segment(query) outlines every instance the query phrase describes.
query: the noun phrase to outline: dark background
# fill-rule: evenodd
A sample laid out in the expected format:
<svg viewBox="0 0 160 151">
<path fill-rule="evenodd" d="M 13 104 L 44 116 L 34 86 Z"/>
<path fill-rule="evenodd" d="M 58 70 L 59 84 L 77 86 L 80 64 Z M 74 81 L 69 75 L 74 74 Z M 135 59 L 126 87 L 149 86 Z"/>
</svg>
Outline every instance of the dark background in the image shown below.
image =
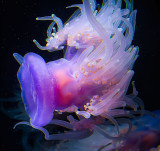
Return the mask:
<svg viewBox="0 0 160 151">
<path fill-rule="evenodd" d="M 0 98 L 7 98 L 13 96 L 13 92 L 16 88 L 18 82 L 16 74 L 20 65 L 13 59 L 13 53 L 17 52 L 23 55 L 31 51 L 37 53 L 43 57 L 46 61 L 50 61 L 63 57 L 62 51 L 59 51 L 52 53 L 45 51 L 38 50 L 38 49 L 33 42 L 33 39 L 36 39 L 40 44 L 45 45 L 46 31 L 50 22 L 48 21 L 36 21 L 35 18 L 37 17 L 48 16 L 54 13 L 59 17 L 65 22 L 75 10 L 75 8 L 65 9 L 66 6 L 77 3 L 81 3 L 81 0 L 73 0 L 75 1 L 67 0 L 4 0 L 0 0 L 0 26 L 0 38 L 1 36 L 0 43 Z M 159 69 L 160 61 L 160 8 L 158 4 L 158 0 L 146 1 L 134 0 L 134 8 L 138 10 L 137 16 L 136 29 L 133 44 L 139 46 L 140 50 L 138 59 L 135 64 L 134 68 L 135 74 L 133 78 L 135 81 L 136 87 L 139 92 L 139 96 L 144 102 L 147 110 L 153 110 L 160 109 L 160 82 L 159 84 L 160 73 Z M 7 115 L 7 110 L 5 114 L 0 111 L 0 151 L 19 150 L 23 150 L 20 144 L 21 138 L 18 132 L 13 131 L 13 126 L 19 121 L 11 119 Z"/>
</svg>

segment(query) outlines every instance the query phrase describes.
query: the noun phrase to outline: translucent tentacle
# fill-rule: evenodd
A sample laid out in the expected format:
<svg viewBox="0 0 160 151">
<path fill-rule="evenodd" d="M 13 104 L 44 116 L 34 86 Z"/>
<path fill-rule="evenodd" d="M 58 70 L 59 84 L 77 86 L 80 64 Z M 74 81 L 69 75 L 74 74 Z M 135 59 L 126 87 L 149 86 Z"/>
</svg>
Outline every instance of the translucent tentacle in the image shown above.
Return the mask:
<svg viewBox="0 0 160 151">
<path fill-rule="evenodd" d="M 124 101 L 125 101 L 127 105 L 131 107 L 136 111 L 137 111 L 138 106 L 139 105 L 130 98 L 126 97 L 125 97 Z"/>
<path fill-rule="evenodd" d="M 89 130 L 78 131 L 66 132 L 62 134 L 54 134 L 50 135 L 48 131 L 44 128 L 42 127 L 35 126 L 33 127 L 43 132 L 45 136 L 45 139 L 48 140 L 57 140 L 72 139 L 82 139 L 87 137 L 91 135 L 93 132 L 88 129 Z"/>
<path fill-rule="evenodd" d="M 19 125 L 26 125 L 31 126 L 31 124 L 29 122 L 23 121 L 18 123 L 12 128 L 14 129 Z"/>
<path fill-rule="evenodd" d="M 118 120 L 117 118 L 118 123 L 122 124 L 123 123 L 127 123 L 128 124 L 128 128 L 127 132 L 123 134 L 119 134 L 118 136 L 112 136 L 105 132 L 104 130 L 97 126 L 95 126 L 95 130 L 101 134 L 105 137 L 109 139 L 114 139 L 118 140 L 121 139 L 126 136 L 131 132 L 132 126 L 132 122 L 128 119 L 123 118 L 119 118 Z"/>
<path fill-rule="evenodd" d="M 136 96 L 138 95 L 138 91 L 136 89 L 135 85 L 135 81 L 132 81 L 133 94 Z"/>
<path fill-rule="evenodd" d="M 120 136 L 112 136 L 108 134 L 102 129 L 98 126 L 95 126 L 95 130 L 101 134 L 105 137 L 109 139 L 113 139 L 120 138 Z"/>
<path fill-rule="evenodd" d="M 118 123 L 122 124 L 123 123 L 127 123 L 129 127 L 128 128 L 127 132 L 124 134 L 125 136 L 129 134 L 131 132 L 132 128 L 132 122 L 128 119 L 124 118 L 120 118 L 116 120 L 118 121 Z"/>
<path fill-rule="evenodd" d="M 117 0 L 117 3 L 116 4 L 118 8 L 121 8 L 122 2 L 122 0 Z"/>
<path fill-rule="evenodd" d="M 44 133 L 46 141 L 47 140 L 57 140 L 72 139 L 81 139 L 85 138 L 89 136 L 94 132 L 90 130 L 89 129 L 81 131 L 77 131 L 67 132 L 60 134 L 54 134 L 50 135 L 49 133 L 45 128 L 33 125 L 34 124 L 30 124 L 29 122 L 22 121 L 24 122 L 20 122 L 18 123 L 14 126 L 14 130 L 18 125 L 24 124 L 30 126 L 31 126 L 36 129 L 39 130 Z M 68 123 L 64 121 L 58 120 L 54 120 L 49 124 L 55 124 L 59 125 L 64 126 L 71 129 L 72 128 L 71 124 Z"/>
<path fill-rule="evenodd" d="M 84 8 L 82 4 L 75 4 L 73 5 L 65 7 L 68 8 L 77 7 L 81 10 L 81 14 L 83 14 L 84 10 Z M 73 13 L 73 15 L 74 15 L 74 14 Z"/>
<path fill-rule="evenodd" d="M 55 120 L 53 120 L 48 124 L 54 124 L 59 125 L 65 127 L 69 129 L 73 129 L 73 125 L 65 121 L 61 120 L 53 119 Z"/>
<path fill-rule="evenodd" d="M 145 110 L 144 102 L 138 97 L 134 97 L 133 99 L 135 103 L 136 102 L 138 104 L 141 110 Z"/>
<path fill-rule="evenodd" d="M 83 63 L 87 57 L 91 52 L 93 50 L 93 46 L 91 46 L 86 49 L 84 50 L 86 51 L 83 51 L 77 60 L 77 64 L 79 65 Z"/>
<path fill-rule="evenodd" d="M 23 57 L 19 54 L 18 53 L 14 53 L 13 56 L 17 62 L 21 65 L 23 61 Z"/>
<path fill-rule="evenodd" d="M 97 33 L 98 33 L 103 40 L 104 45 L 105 45 L 107 52 L 107 57 L 105 53 L 104 55 L 106 58 L 107 61 L 111 56 L 113 51 L 113 47 L 109 41 L 110 41 L 110 40 L 109 36 L 104 28 L 96 19 L 93 14 L 88 0 L 83 0 L 86 14 L 88 20 Z"/>
<path fill-rule="evenodd" d="M 56 23 L 58 27 L 58 31 L 63 29 L 63 23 L 61 19 L 54 14 L 51 15 L 53 19 Z"/>
<path fill-rule="evenodd" d="M 117 122 L 113 117 L 106 113 L 102 113 L 104 114 L 100 115 L 106 118 L 112 122 L 115 126 L 117 130 L 117 134 L 119 135 L 120 134 L 119 131 L 119 127 Z"/>
<path fill-rule="evenodd" d="M 41 46 L 38 41 L 34 39 L 33 41 L 37 47 L 41 50 L 47 50 L 52 48 L 49 46 Z"/>
<path fill-rule="evenodd" d="M 91 114 L 85 111 L 77 111 L 76 113 L 79 115 L 81 115 L 86 118 L 88 118 L 86 119 L 90 118 L 91 115 L 89 115 Z"/>
<path fill-rule="evenodd" d="M 131 13 L 130 17 L 130 21 L 133 27 L 133 31 L 135 31 L 136 22 L 136 18 L 137 10 L 135 10 Z"/>
<path fill-rule="evenodd" d="M 79 9 L 78 8 L 66 22 L 65 24 L 67 24 L 68 23 L 76 17 L 80 15 L 81 14 L 81 10 Z M 71 8 L 69 7 L 71 6 L 67 7 L 67 8 Z"/>
<path fill-rule="evenodd" d="M 53 20 L 52 16 L 46 16 L 42 17 L 37 17 L 36 20 L 43 20 L 41 21 L 48 20 Z"/>
<path fill-rule="evenodd" d="M 75 119 L 74 120 L 73 115 L 72 117 L 71 115 L 67 117 L 69 121 L 71 124 L 75 122 L 75 121 L 79 121 Z"/>
<path fill-rule="evenodd" d="M 108 113 L 110 115 L 114 117 L 120 117 L 125 116 L 130 118 L 134 118 L 134 115 L 130 114 L 130 111 L 127 111 L 123 109 L 111 109 L 113 110 L 109 110 Z"/>
<path fill-rule="evenodd" d="M 55 24 L 55 22 L 52 22 L 49 26 L 47 30 L 47 36 L 48 38 L 53 37 L 52 32 L 53 28 Z"/>
<path fill-rule="evenodd" d="M 88 0 L 91 2 L 89 2 L 91 6 L 92 11 L 94 12 L 96 8 L 96 0 Z"/>
<path fill-rule="evenodd" d="M 126 7 L 131 10 L 133 10 L 133 0 L 129 1 L 130 0 L 124 0 L 126 4 Z"/>
<path fill-rule="evenodd" d="M 129 111 L 133 114 L 139 114 L 143 115 L 146 114 L 151 116 L 156 117 L 156 115 L 150 111 L 146 110 L 139 110 L 135 112 L 133 111 Z"/>
</svg>

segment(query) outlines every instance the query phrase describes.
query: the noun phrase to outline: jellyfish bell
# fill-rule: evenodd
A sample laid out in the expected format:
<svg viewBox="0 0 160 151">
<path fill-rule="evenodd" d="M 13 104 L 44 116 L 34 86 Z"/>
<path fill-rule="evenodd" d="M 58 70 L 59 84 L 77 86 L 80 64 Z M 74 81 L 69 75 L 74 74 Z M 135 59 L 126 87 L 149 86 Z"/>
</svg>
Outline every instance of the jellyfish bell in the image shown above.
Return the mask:
<svg viewBox="0 0 160 151">
<path fill-rule="evenodd" d="M 47 69 L 45 61 L 38 55 L 34 53 L 29 53 L 24 56 L 23 61 L 21 59 L 21 65 L 18 72 L 18 77 L 21 87 L 22 91 L 22 95 L 23 101 L 25 105 L 26 110 L 30 118 L 30 122 L 34 125 L 41 126 L 43 126 L 47 124 L 51 121 L 53 117 L 54 102 L 54 90 L 53 92 L 54 87 L 53 80 L 51 82 L 50 77 L 50 75 Z M 18 59 L 19 54 L 13 54 L 17 61 Z"/>
<path fill-rule="evenodd" d="M 13 54 L 15 58 L 20 64 L 21 65 L 18 72 L 18 79 L 21 86 L 22 92 L 22 97 L 25 107 L 26 110 L 30 118 L 30 121 L 31 125 L 38 126 L 42 127 L 46 125 L 52 120 L 55 108 L 57 110 L 62 110 L 72 105 L 73 104 L 77 105 L 82 103 L 80 103 L 75 101 L 75 99 L 78 93 L 78 87 L 77 87 L 75 79 L 70 75 L 70 73 L 66 67 L 66 64 L 69 62 L 65 59 L 62 59 L 46 63 L 42 57 L 34 53 L 27 53 L 24 57 L 24 58 L 20 55 L 16 53 Z M 79 93 L 83 94 L 80 91 Z"/>
</svg>

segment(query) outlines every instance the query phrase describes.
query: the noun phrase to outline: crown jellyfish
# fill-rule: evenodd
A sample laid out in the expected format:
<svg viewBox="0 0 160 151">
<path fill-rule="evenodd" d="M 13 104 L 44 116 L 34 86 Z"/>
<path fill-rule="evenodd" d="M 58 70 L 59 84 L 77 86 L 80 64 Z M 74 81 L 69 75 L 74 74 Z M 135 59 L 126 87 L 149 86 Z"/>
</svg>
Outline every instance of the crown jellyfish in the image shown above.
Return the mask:
<svg viewBox="0 0 160 151">
<path fill-rule="evenodd" d="M 138 47 L 134 47 L 131 43 L 134 35 L 136 18 L 136 10 L 133 10 L 133 2 L 125 1 L 126 5 L 126 9 L 121 9 L 122 0 L 117 1 L 113 0 L 104 1 L 100 10 L 96 10 L 96 1 L 92 0 L 83 0 L 83 4 L 76 4 L 69 7 L 78 7 L 78 9 L 67 22 L 63 25 L 62 21 L 54 13 L 50 16 L 38 17 L 37 20 L 50 20 L 54 21 L 50 25 L 47 31 L 47 42 L 46 46 L 42 46 L 35 40 L 32 41 L 42 50 L 54 51 L 62 49 L 67 45 L 64 58 L 46 63 L 42 57 L 34 53 L 28 53 L 23 57 L 17 53 L 14 53 L 14 57 L 21 65 L 18 73 L 18 77 L 22 91 L 22 96 L 25 108 L 30 118 L 30 122 L 21 122 L 16 125 L 23 124 L 27 124 L 44 132 L 45 138 L 54 140 L 62 139 L 83 138 L 92 134 L 94 129 L 95 129 L 101 133 L 104 133 L 96 126 L 103 122 L 106 117 L 108 119 L 116 126 L 118 137 L 120 136 L 119 132 L 118 123 L 114 117 L 129 116 L 133 113 L 129 110 L 125 109 L 126 106 L 134 109 L 135 113 L 140 108 L 144 110 L 142 101 L 137 101 L 137 92 L 133 82 L 133 94 L 129 95 L 126 95 L 127 90 L 134 73 L 132 69 L 134 63 L 138 56 Z M 67 132 L 63 134 L 57 134 L 49 135 L 48 131 L 42 127 L 49 124 L 57 124 L 71 129 L 71 132 Z M 70 116 L 68 118 L 69 122 L 54 119 L 54 111 L 62 112 L 75 112 L 80 119 L 79 122 Z M 105 134 L 106 137 L 112 138 L 114 137 Z M 57 30 L 53 27 L 57 23 Z M 127 121 L 128 125 L 130 130 L 130 122 Z"/>
</svg>

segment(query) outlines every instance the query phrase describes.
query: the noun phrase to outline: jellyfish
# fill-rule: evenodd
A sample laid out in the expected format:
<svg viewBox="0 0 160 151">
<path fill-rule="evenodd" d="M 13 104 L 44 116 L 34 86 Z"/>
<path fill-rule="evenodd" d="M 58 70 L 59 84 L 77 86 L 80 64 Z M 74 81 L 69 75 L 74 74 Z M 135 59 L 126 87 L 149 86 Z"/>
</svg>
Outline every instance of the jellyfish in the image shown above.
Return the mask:
<svg viewBox="0 0 160 151">
<path fill-rule="evenodd" d="M 128 126 L 127 135 L 131 129 L 131 122 L 127 119 L 115 119 L 118 117 L 131 117 L 135 113 L 145 112 L 143 102 L 137 96 L 138 92 L 135 87 L 134 82 L 132 82 L 133 88 L 133 93 L 129 95 L 126 94 L 131 80 L 134 74 L 133 67 L 134 63 L 138 57 L 139 48 L 137 46 L 131 45 L 134 34 L 136 21 L 136 10 L 133 10 L 133 2 L 125 1 L 127 7 L 121 10 L 122 0 L 104 0 L 101 9 L 97 9 L 96 1 L 92 0 L 83 0 L 83 4 L 75 4 L 68 7 L 78 7 L 77 11 L 72 16 L 63 26 L 62 20 L 54 14 L 50 16 L 38 17 L 37 20 L 52 20 L 52 22 L 48 28 L 47 33 L 46 46 L 41 46 L 36 40 L 32 40 L 40 50 L 46 50 L 54 52 L 63 49 L 65 45 L 67 47 L 64 58 L 53 61 L 47 62 L 40 56 L 32 52 L 28 53 L 23 57 L 19 53 L 14 53 L 15 59 L 19 62 L 20 66 L 18 73 L 18 79 L 21 86 L 22 93 L 22 97 L 25 107 L 30 119 L 30 122 L 24 121 L 17 123 L 15 127 L 21 124 L 27 124 L 43 132 L 47 140 L 80 139 L 90 136 L 96 130 L 106 137 L 112 139 L 122 137 L 122 135 L 119 131 L 119 123 L 127 122 Z M 50 135 L 48 131 L 43 127 L 49 124 L 59 125 L 71 130 L 62 134 L 54 134 Z M 113 123 L 117 129 L 115 136 L 111 136 L 103 131 L 99 125 L 103 123 L 107 119 Z M 66 112 L 75 113 L 78 119 L 74 118 L 72 115 L 68 116 L 68 121 L 59 120 L 54 118 L 55 112 L 62 114 Z M 57 29 L 53 26 L 57 23 Z"/>
</svg>

